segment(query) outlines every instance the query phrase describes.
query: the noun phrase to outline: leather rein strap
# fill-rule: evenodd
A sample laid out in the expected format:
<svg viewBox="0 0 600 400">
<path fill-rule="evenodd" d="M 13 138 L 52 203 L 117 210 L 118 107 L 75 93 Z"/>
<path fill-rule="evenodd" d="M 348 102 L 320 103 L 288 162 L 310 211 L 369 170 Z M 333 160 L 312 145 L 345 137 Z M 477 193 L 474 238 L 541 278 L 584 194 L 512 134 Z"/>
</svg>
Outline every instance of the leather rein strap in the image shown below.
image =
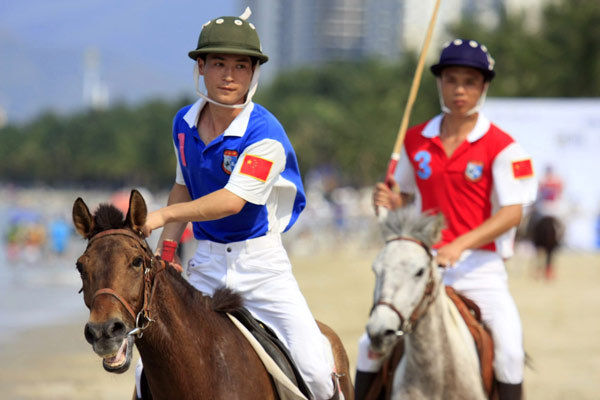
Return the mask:
<svg viewBox="0 0 600 400">
<path fill-rule="evenodd" d="M 124 298 L 111 288 L 103 288 L 96 291 L 93 296 L 90 308 L 93 308 L 94 300 L 101 295 L 110 295 L 117 299 L 124 307 L 132 317 L 135 322 L 136 327 L 127 335 L 136 334 L 140 339 L 143 334 L 142 332 L 150 323 L 154 321 L 151 317 L 150 305 L 155 291 L 155 279 L 158 274 L 166 269 L 167 264 L 164 260 L 157 258 L 153 255 L 147 242 L 141 234 L 137 235 L 132 231 L 125 229 L 111 229 L 101 232 L 92 237 L 88 242 L 87 249 L 94 241 L 107 236 L 121 235 L 135 239 L 142 247 L 149 257 L 144 259 L 144 266 L 143 277 L 144 281 L 143 298 L 143 304 L 141 310 L 136 314 L 130 304 Z M 159 262 L 159 266 L 155 270 L 153 274 L 149 273 L 154 270 L 155 260 Z M 141 317 L 145 321 L 140 321 Z"/>
<path fill-rule="evenodd" d="M 409 317 L 408 322 L 405 327 L 406 318 L 402 314 L 392 303 L 381 300 L 377 301 L 371 310 L 371 314 L 375 308 L 380 305 L 385 306 L 389 308 L 396 313 L 400 320 L 398 332 L 399 337 L 405 333 L 410 333 L 418 321 L 425 313 L 435 299 L 434 292 L 433 268 L 429 268 L 429 277 L 423 294 L 419 302 Z M 387 240 L 386 243 L 397 240 L 406 241 L 410 241 L 418 244 L 423 247 L 431 260 L 433 260 L 433 257 L 428 247 L 421 241 L 413 238 L 400 236 Z"/>
<path fill-rule="evenodd" d="M 114 297 L 122 304 L 132 317 L 135 322 L 136 318 L 136 315 L 129 303 L 127 301 L 111 288 L 104 288 L 96 291 L 92 299 L 91 305 L 92 309 L 96 298 L 100 295 L 110 295 Z"/>
</svg>

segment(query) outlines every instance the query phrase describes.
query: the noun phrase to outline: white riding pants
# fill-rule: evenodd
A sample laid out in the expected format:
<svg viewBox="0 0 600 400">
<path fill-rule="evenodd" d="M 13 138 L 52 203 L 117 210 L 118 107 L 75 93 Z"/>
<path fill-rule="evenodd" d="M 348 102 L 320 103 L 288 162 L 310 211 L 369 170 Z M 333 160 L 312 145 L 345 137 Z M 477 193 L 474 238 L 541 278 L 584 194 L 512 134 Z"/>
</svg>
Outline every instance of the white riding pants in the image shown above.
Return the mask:
<svg viewBox="0 0 600 400">
<path fill-rule="evenodd" d="M 245 307 L 257 318 L 271 327 L 289 350 L 312 394 L 318 400 L 331 398 L 334 393 L 332 377 L 332 369 L 322 335 L 293 275 L 291 263 L 278 235 L 269 235 L 245 241 L 225 244 L 199 240 L 197 251 L 188 264 L 188 280 L 197 289 L 211 296 L 216 289 L 224 286 L 239 292 L 243 297 Z"/>
<path fill-rule="evenodd" d="M 445 285 L 451 286 L 458 292 L 475 301 L 481 311 L 482 319 L 490 329 L 494 340 L 494 369 L 496 377 L 500 382 L 514 384 L 523 382 L 524 354 L 522 340 L 522 329 L 519 313 L 508 288 L 508 280 L 504 262 L 497 253 L 483 250 L 466 251 L 459 262 L 453 267 L 444 270 L 443 280 Z M 368 352 L 370 341 L 367 335 L 363 334 L 359 341 L 357 365 L 357 370 L 368 372 L 376 372 L 381 368 L 382 359 L 369 359 Z"/>
</svg>

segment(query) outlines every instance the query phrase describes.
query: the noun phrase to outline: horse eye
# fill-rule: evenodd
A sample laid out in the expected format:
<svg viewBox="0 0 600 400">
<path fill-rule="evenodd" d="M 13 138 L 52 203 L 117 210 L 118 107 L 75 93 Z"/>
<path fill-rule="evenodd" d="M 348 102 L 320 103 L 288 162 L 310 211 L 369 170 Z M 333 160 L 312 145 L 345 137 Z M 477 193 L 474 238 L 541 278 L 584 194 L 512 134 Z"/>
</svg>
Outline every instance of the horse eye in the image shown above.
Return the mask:
<svg viewBox="0 0 600 400">
<path fill-rule="evenodd" d="M 81 262 L 77 262 L 76 264 L 76 268 L 83 280 L 85 274 L 83 268 L 83 266 Z"/>
<path fill-rule="evenodd" d="M 133 266 L 137 268 L 141 267 L 143 264 L 143 257 L 139 256 L 137 257 L 136 257 L 132 263 Z"/>
<path fill-rule="evenodd" d="M 414 275 L 417 277 L 418 277 L 422 276 L 424 272 L 424 268 L 422 268 Z"/>
</svg>

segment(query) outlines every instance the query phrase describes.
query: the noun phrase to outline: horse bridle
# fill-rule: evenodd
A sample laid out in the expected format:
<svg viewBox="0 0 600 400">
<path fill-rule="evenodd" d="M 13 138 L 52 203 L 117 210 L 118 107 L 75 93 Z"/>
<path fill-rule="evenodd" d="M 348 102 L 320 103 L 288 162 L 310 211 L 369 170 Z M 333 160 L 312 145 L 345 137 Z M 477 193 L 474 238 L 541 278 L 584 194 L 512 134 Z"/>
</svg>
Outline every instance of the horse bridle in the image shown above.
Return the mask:
<svg viewBox="0 0 600 400">
<path fill-rule="evenodd" d="M 134 335 L 138 338 L 143 337 L 143 332 L 154 320 L 151 316 L 150 306 L 155 290 L 155 279 L 158 274 L 166 269 L 167 263 L 152 253 L 148 244 L 141 233 L 137 234 L 127 229 L 111 229 L 100 232 L 89 239 L 86 249 L 87 250 L 93 242 L 104 237 L 117 235 L 126 236 L 135 239 L 142 247 L 148 257 L 144 257 L 144 266 L 143 277 L 144 281 L 143 294 L 143 304 L 139 312 L 136 314 L 130 304 L 124 298 L 111 288 L 104 288 L 97 290 L 94 294 L 89 308 L 92 309 L 95 299 L 101 295 L 109 295 L 114 297 L 121 303 L 131 316 L 135 322 L 135 328 L 128 332 L 127 336 Z M 153 268 L 158 264 L 157 269 Z M 151 274 L 152 270 L 156 272 Z"/>
<path fill-rule="evenodd" d="M 415 325 L 424 314 L 435 299 L 435 289 L 434 291 L 435 282 L 433 278 L 433 268 L 429 268 L 429 275 L 424 292 L 419 302 L 407 320 L 399 310 L 391 303 L 380 299 L 373 306 L 370 313 L 371 314 L 377 306 L 381 305 L 389 308 L 398 316 L 400 321 L 398 330 L 396 332 L 396 336 L 403 336 L 405 333 L 410 334 L 414 328 Z M 386 244 L 395 241 L 410 241 L 418 244 L 424 248 L 432 263 L 433 257 L 429 248 L 421 241 L 413 238 L 400 236 L 386 240 Z"/>
</svg>

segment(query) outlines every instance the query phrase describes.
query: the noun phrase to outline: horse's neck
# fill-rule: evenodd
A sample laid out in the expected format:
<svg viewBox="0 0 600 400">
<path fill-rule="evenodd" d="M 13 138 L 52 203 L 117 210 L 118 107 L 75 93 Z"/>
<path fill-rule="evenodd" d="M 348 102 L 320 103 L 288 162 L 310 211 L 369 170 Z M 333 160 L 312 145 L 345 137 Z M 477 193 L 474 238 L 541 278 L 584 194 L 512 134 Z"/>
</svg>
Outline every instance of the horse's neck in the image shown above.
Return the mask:
<svg viewBox="0 0 600 400">
<path fill-rule="evenodd" d="M 182 333 L 189 334 L 192 329 L 197 333 L 210 328 L 215 325 L 214 321 L 221 317 L 215 312 L 209 309 L 208 302 L 200 302 L 193 298 L 190 292 L 184 289 L 184 284 L 168 273 L 167 270 L 156 277 L 155 290 L 150 306 L 151 316 L 155 321 L 150 324 L 144 335 L 144 343 L 153 344 L 148 347 L 167 347 L 172 348 L 179 343 L 181 338 L 175 335 Z"/>
<path fill-rule="evenodd" d="M 434 359 L 438 359 L 451 344 L 451 339 L 446 329 L 446 322 L 448 319 L 448 313 L 447 300 L 444 296 L 442 285 L 438 284 L 434 293 L 435 298 L 426 311 L 417 322 L 411 334 L 406 337 L 406 350 L 407 360 L 412 360 L 419 364 L 427 363 Z"/>
<path fill-rule="evenodd" d="M 455 315 L 451 301 L 446 295 L 444 287 L 440 282 L 436 288 L 435 299 L 415 326 L 413 332 L 406 337 L 404 365 L 402 369 L 404 375 L 403 379 L 425 387 L 435 387 L 434 383 L 443 388 L 450 382 L 454 382 L 465 377 L 473 382 L 479 380 L 479 367 L 475 348 L 469 332 L 464 322 L 458 313 Z"/>
<path fill-rule="evenodd" d="M 152 374 L 151 368 L 160 368 L 160 379 L 169 380 L 186 380 L 184 376 L 169 376 L 175 372 L 169 366 L 172 362 L 179 363 L 207 352 L 216 336 L 213 332 L 218 326 L 222 325 L 222 318 L 206 306 L 188 297 L 188 292 L 182 289 L 182 283 L 171 277 L 166 271 L 157 276 L 156 289 L 150 304 L 151 316 L 154 320 L 144 332 L 143 337 L 137 340 L 136 343 L 147 373 Z M 201 340 L 190 340 L 190 338 L 201 338 Z"/>
<path fill-rule="evenodd" d="M 194 290 L 184 281 L 168 273 L 161 276 L 151 304 L 155 321 L 146 330 L 143 337 L 136 342 L 154 399 L 180 399 L 184 400 L 201 398 L 214 399 L 244 398 L 251 400 L 271 400 L 275 398 L 271 381 L 259 358 L 249 344 L 226 316 L 212 310 L 212 300 L 200 297 L 200 293 Z M 248 391 L 249 384 L 253 387 L 260 389 L 250 393 Z"/>
</svg>

